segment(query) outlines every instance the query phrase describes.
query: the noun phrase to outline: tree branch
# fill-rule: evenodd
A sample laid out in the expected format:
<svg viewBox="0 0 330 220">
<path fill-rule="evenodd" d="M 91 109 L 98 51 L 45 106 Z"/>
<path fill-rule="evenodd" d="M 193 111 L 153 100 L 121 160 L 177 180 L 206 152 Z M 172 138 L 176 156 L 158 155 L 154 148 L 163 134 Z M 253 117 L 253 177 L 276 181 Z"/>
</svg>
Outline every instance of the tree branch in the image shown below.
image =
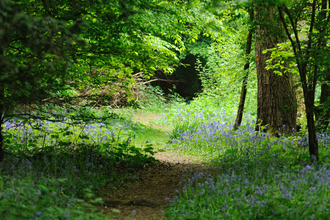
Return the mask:
<svg viewBox="0 0 330 220">
<path fill-rule="evenodd" d="M 280 17 L 281 20 L 286 33 L 291 43 L 294 53 L 296 61 L 298 66 L 299 72 L 303 72 L 301 71 L 303 70 L 299 60 L 298 57 L 297 49 L 295 44 L 291 36 L 286 23 L 283 15 L 282 9 L 279 5 L 278 9 Z M 298 36 L 296 36 L 297 32 L 295 30 L 294 35 L 295 33 L 296 38 L 298 38 Z M 299 52 L 301 49 L 300 44 L 298 45 L 299 47 Z M 294 27 L 293 27 L 294 29 L 296 28 Z"/>
<path fill-rule="evenodd" d="M 297 30 L 297 29 L 296 25 L 295 25 L 290 12 L 286 6 L 284 6 L 284 10 L 288 16 L 294 32 L 298 47 L 299 51 L 301 51 L 301 47 L 299 37 Z"/>
<path fill-rule="evenodd" d="M 316 0 L 313 0 L 312 9 L 312 14 L 310 28 L 308 38 L 307 48 L 307 52 L 306 55 L 309 55 L 312 44 L 312 37 L 315 21 L 316 4 Z"/>
</svg>

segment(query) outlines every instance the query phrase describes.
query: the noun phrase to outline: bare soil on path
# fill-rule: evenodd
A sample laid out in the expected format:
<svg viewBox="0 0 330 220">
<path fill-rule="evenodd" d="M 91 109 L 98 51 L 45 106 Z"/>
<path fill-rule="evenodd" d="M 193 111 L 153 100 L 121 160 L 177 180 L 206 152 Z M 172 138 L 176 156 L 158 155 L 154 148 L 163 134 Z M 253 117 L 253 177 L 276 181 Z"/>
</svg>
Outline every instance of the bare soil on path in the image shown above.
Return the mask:
<svg viewBox="0 0 330 220">
<path fill-rule="evenodd" d="M 133 219 L 141 220 L 158 219 L 165 219 L 164 212 L 169 202 L 182 190 L 179 182 L 183 181 L 182 176 L 184 170 L 189 171 L 191 170 L 203 172 L 210 169 L 208 166 L 187 156 L 180 156 L 167 152 L 158 152 L 154 157 L 160 161 L 133 173 L 125 185 L 117 187 L 119 189 L 102 196 L 104 203 L 100 208 L 103 213 L 114 214 L 116 219 L 122 220 Z M 140 115 L 137 121 L 144 124 L 160 117 L 157 116 L 145 116 L 145 118 Z M 113 209 L 119 210 L 119 213 L 113 213 Z"/>
</svg>

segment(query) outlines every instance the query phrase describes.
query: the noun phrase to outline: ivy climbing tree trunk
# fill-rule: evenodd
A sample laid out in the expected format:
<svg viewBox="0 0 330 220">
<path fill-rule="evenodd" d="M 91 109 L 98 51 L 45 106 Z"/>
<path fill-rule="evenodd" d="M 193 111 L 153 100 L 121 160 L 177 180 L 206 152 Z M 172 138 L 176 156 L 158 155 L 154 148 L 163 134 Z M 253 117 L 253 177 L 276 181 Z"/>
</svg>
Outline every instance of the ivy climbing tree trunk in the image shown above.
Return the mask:
<svg viewBox="0 0 330 220">
<path fill-rule="evenodd" d="M 276 69 L 283 74 L 275 74 L 273 69 L 267 70 L 266 67 L 266 61 L 270 59 L 271 55 L 271 52 L 263 53 L 263 51 L 269 49 L 277 47 L 277 44 L 284 41 L 284 37 L 281 33 L 285 33 L 284 32 L 280 24 L 274 7 L 261 7 L 256 10 L 256 18 L 257 22 L 256 33 L 255 49 L 257 69 L 258 86 L 257 103 L 257 124 L 256 129 L 259 130 L 268 131 L 274 135 L 279 135 L 279 133 L 287 133 L 292 134 L 296 129 L 297 107 L 295 90 L 293 83 L 293 78 L 292 74 L 281 71 L 281 69 Z"/>
<path fill-rule="evenodd" d="M 243 79 L 241 92 L 237 115 L 234 127 L 234 130 L 237 130 L 239 126 L 240 126 L 242 121 L 244 108 L 247 91 L 248 74 L 249 74 L 250 61 L 248 57 L 248 59 L 247 62 L 244 67 L 244 71 L 246 74 L 244 78 Z M 247 37 L 246 52 L 247 57 L 251 54 L 252 40 L 252 31 L 250 30 Z M 251 10 L 250 15 L 250 21 L 253 22 L 253 10 Z"/>
</svg>

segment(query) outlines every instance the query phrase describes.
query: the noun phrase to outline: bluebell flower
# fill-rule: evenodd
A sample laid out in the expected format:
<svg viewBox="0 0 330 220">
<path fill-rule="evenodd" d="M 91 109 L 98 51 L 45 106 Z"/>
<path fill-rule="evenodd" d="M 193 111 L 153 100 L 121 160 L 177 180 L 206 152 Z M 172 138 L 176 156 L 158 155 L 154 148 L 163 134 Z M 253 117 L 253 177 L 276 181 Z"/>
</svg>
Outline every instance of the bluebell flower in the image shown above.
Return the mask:
<svg viewBox="0 0 330 220">
<path fill-rule="evenodd" d="M 37 217 L 41 216 L 42 213 L 39 211 L 37 211 L 36 214 Z"/>
</svg>

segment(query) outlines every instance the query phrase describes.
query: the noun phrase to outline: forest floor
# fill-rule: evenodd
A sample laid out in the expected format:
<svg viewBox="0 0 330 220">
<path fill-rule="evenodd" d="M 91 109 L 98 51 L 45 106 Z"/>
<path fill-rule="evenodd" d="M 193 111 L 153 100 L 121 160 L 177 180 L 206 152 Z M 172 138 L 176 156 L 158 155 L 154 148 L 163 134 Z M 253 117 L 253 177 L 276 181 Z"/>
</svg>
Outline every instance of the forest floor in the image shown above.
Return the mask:
<svg viewBox="0 0 330 220">
<path fill-rule="evenodd" d="M 104 203 L 100 208 L 102 213 L 111 214 L 115 215 L 116 219 L 122 220 L 131 219 L 143 220 L 156 219 L 165 219 L 164 212 L 168 204 L 182 189 L 179 182 L 183 181 L 183 171 L 198 171 L 202 172 L 211 169 L 207 165 L 197 161 L 196 159 L 186 156 L 180 156 L 176 155 L 172 152 L 157 152 L 154 157 L 160 161 L 133 173 L 126 183 L 116 187 L 117 190 L 107 192 L 102 196 Z M 159 115 L 154 114 L 150 115 L 134 115 L 134 121 L 159 129 L 168 129 L 168 126 L 151 123 L 161 117 Z M 121 211 L 119 213 L 115 213 L 113 209 Z M 157 145 L 153 147 L 157 149 Z"/>
</svg>

